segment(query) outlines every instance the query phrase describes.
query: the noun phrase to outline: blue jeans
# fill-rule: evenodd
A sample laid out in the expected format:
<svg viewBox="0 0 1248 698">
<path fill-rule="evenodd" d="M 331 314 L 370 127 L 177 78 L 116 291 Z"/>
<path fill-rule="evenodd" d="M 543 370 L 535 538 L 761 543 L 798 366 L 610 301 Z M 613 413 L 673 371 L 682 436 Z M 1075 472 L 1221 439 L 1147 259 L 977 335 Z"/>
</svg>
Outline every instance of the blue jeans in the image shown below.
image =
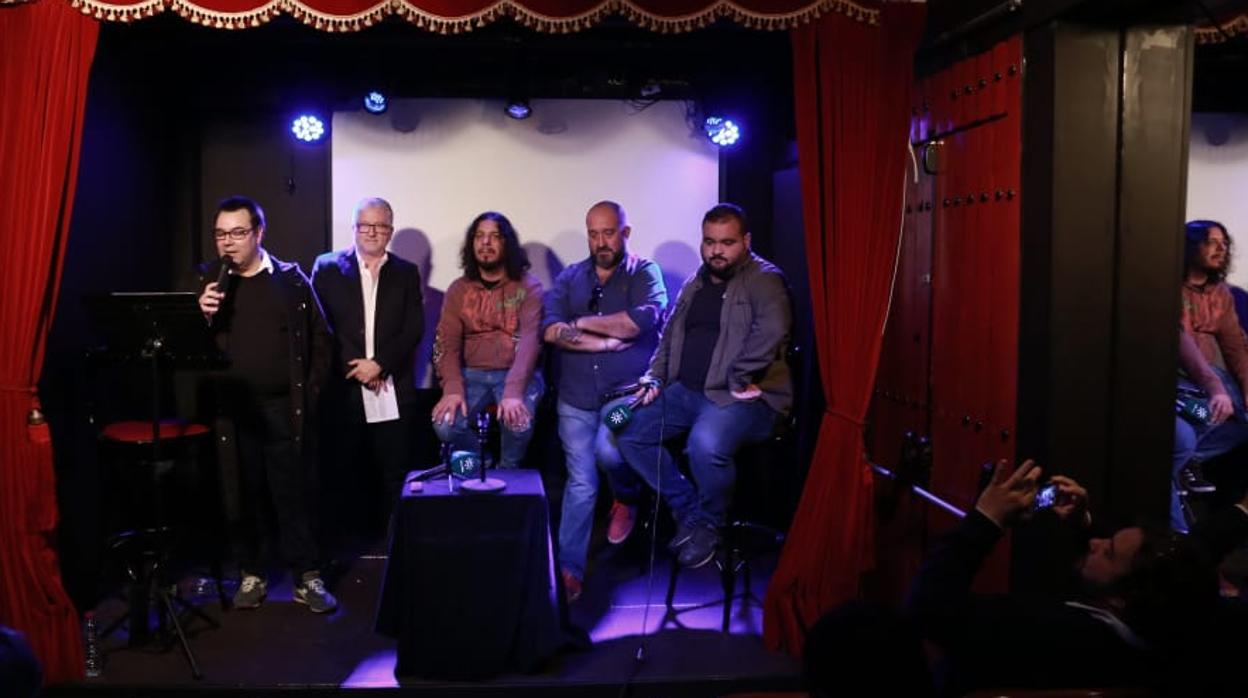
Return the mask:
<svg viewBox="0 0 1248 698">
<path fill-rule="evenodd" d="M 659 492 L 670 507 L 677 522 L 692 525 L 707 523 L 718 526 L 725 523 L 735 481 L 734 456 L 742 445 L 766 440 L 773 432 L 778 415 L 763 400 L 737 401 L 725 407 L 718 407 L 703 394 L 676 383 L 664 388 L 654 402 L 637 410 L 629 424 L 616 435 L 618 448 L 630 466 L 648 484 Z M 664 444 L 669 438 L 688 433 L 686 451 L 696 488 L 681 474 Z"/>
<path fill-rule="evenodd" d="M 558 433 L 564 449 L 567 472 L 558 536 L 560 564 L 583 579 L 599 482 L 598 468 L 601 467 L 616 498 L 627 503 L 634 503 L 640 494 L 641 482 L 629 468 L 617 449 L 614 435 L 603 423 L 603 417 L 609 410 L 632 398 L 626 397 L 609 403 L 598 410 L 585 410 L 574 407 L 561 400 L 557 404 L 559 420 Z"/>
<path fill-rule="evenodd" d="M 453 449 L 477 452 L 478 444 L 475 428 L 476 415 L 488 405 L 502 401 L 507 369 L 489 370 L 465 368 L 463 372 L 468 418 L 457 412 L 454 422 L 449 425 L 438 423 L 434 424 L 435 433 L 442 442 L 451 444 Z M 544 392 L 544 384 L 540 374 L 536 372 L 525 389 L 522 399 L 531 416 L 528 428 L 522 431 L 514 431 L 499 421 L 500 437 L 500 468 L 516 468 L 520 465 L 532 436 L 537 404 Z"/>
<path fill-rule="evenodd" d="M 1180 417 L 1175 416 L 1175 435 L 1172 465 L 1171 528 L 1185 533 L 1188 529 L 1188 524 L 1184 515 L 1178 494 L 1177 477 L 1180 470 L 1191 460 L 1205 461 L 1228 452 L 1248 440 L 1248 414 L 1245 410 L 1244 398 L 1236 381 L 1219 368 L 1214 367 L 1231 399 L 1235 410 L 1234 414 L 1221 424 L 1214 427 L 1206 425 L 1194 425 Z M 1179 381 L 1183 386 L 1194 387 L 1185 381 Z"/>
</svg>

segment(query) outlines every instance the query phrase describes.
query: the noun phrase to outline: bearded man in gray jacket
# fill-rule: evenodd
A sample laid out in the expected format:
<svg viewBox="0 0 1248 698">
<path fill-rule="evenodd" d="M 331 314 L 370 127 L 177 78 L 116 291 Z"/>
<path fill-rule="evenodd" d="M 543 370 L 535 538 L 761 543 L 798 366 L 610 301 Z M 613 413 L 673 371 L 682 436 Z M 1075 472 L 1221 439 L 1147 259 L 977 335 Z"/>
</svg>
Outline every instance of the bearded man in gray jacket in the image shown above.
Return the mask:
<svg viewBox="0 0 1248 698">
<path fill-rule="evenodd" d="M 652 487 L 661 492 L 676 518 L 677 532 L 670 544 L 681 566 L 698 567 L 713 559 L 720 542 L 719 528 L 725 523 L 736 475 L 734 456 L 743 445 L 766 440 L 793 403 L 791 378 L 785 358 L 791 330 L 792 310 L 785 277 L 777 267 L 751 252 L 747 214 L 736 205 L 722 202 L 709 210 L 702 219 L 701 266 L 683 286 L 637 397 L 635 415 L 617 435 L 618 450 L 632 468 Z M 688 433 L 687 450 L 693 483 L 682 476 L 663 444 L 666 440 Z"/>
</svg>

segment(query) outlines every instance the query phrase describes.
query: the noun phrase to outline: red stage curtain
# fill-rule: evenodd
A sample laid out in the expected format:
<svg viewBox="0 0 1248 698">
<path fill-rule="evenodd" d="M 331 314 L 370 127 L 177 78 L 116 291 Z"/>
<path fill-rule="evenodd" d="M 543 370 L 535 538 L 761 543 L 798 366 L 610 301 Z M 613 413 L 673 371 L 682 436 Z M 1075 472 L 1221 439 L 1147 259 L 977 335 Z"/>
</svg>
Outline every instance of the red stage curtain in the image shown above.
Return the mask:
<svg viewBox="0 0 1248 698">
<path fill-rule="evenodd" d="M 913 58 L 922 27 L 923 9 L 917 4 L 885 4 L 878 27 L 831 15 L 792 32 L 800 179 L 817 355 L 827 405 L 805 487 L 778 568 L 766 593 L 764 634 L 767 645 L 799 656 L 805 631 L 831 606 L 858 595 L 860 574 L 873 564 L 872 474 L 864 456 L 863 423 L 869 404 L 877 366 L 901 222 L 908 133 Z"/>
<path fill-rule="evenodd" d="M 35 386 L 40 373 L 46 340 L 56 302 L 73 201 L 88 77 L 98 34 L 98 24 L 65 3 L 45 1 L 0 9 L 0 96 L 0 256 L 7 268 L 0 276 L 0 622 L 24 632 L 43 665 L 45 681 L 56 682 L 82 677 L 83 663 L 77 614 L 62 586 L 54 538 L 58 518 L 50 436 L 39 412 Z"/>
<path fill-rule="evenodd" d="M 641 27 L 662 32 L 691 31 L 723 18 L 754 29 L 790 29 L 827 14 L 840 14 L 868 24 L 878 21 L 879 12 L 869 8 L 860 0 L 400 0 L 396 3 L 389 0 L 41 0 L 69 3 L 100 20 L 128 22 L 171 10 L 196 23 L 216 28 L 241 29 L 260 25 L 280 14 L 289 14 L 304 23 L 326 31 L 359 31 L 395 13 L 420 27 L 440 33 L 456 33 L 474 30 L 499 18 L 509 17 L 540 32 L 566 32 L 586 29 L 611 16 L 622 16 Z M 25 0 L 0 0 L 1 5 Z"/>
</svg>

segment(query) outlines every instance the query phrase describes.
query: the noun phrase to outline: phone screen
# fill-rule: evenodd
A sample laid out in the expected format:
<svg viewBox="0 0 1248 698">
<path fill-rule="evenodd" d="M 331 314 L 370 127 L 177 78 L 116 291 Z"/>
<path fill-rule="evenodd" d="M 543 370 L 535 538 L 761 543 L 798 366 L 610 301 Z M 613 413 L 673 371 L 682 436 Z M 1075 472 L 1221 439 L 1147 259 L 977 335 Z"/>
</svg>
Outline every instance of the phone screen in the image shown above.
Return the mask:
<svg viewBox="0 0 1248 698">
<path fill-rule="evenodd" d="M 1039 489 L 1033 504 L 1033 509 L 1043 509 L 1053 506 L 1056 502 L 1057 498 L 1058 488 L 1056 484 L 1051 483 Z"/>
</svg>

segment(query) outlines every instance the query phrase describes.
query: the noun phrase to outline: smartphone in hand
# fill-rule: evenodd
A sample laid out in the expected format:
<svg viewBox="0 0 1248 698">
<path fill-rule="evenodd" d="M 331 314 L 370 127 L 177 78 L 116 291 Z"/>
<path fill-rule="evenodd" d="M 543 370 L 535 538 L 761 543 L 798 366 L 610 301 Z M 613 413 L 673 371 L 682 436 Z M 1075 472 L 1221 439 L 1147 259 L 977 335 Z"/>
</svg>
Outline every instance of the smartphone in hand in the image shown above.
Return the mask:
<svg viewBox="0 0 1248 698">
<path fill-rule="evenodd" d="M 1056 483 L 1049 483 L 1041 488 L 1037 493 L 1031 508 L 1036 511 L 1052 507 L 1058 501 L 1058 487 Z"/>
</svg>

